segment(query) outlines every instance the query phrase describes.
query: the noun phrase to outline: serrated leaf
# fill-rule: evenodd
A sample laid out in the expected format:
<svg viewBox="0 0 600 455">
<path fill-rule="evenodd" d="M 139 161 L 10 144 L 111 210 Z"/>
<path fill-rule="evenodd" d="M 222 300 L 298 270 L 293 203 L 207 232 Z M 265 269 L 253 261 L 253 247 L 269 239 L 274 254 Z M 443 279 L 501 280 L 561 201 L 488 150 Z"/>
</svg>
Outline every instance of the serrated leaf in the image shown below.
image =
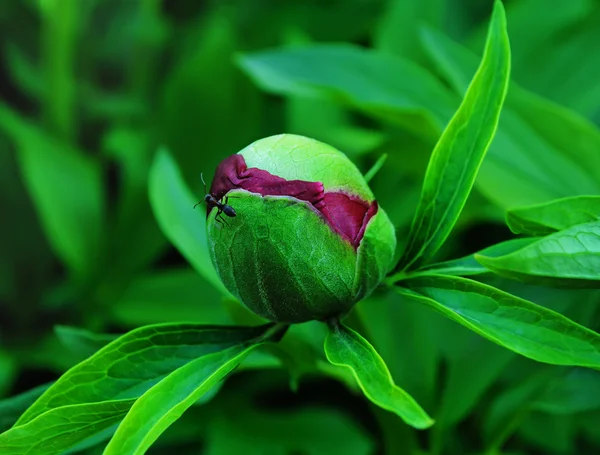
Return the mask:
<svg viewBox="0 0 600 455">
<path fill-rule="evenodd" d="M 459 108 L 442 134 L 432 154 L 427 170 L 420 200 L 412 225 L 407 246 L 399 263 L 397 269 L 402 270 L 413 268 L 430 259 L 439 249 L 450 233 L 460 214 L 470 192 L 480 166 L 495 133 L 503 102 L 507 91 L 510 69 L 510 51 L 502 2 L 497 1 L 494 8 L 483 58 Z"/>
<path fill-rule="evenodd" d="M 515 233 L 536 236 L 544 236 L 576 225 L 600 220 L 600 196 L 574 196 L 531 206 L 514 208 L 507 211 L 507 222 L 511 230 Z"/>
<path fill-rule="evenodd" d="M 476 255 L 477 261 L 499 275 L 535 284 L 547 286 L 586 288 L 600 288 L 600 220 L 587 223 L 578 224 L 542 238 L 533 243 L 507 255 L 492 258 L 482 255 Z"/>
<path fill-rule="evenodd" d="M 371 345 L 361 336 L 351 329 L 339 323 L 333 323 L 330 328 L 325 341 L 325 352 L 328 359 L 332 364 L 350 369 L 366 397 L 379 407 L 395 413 L 408 424 L 419 429 L 429 428 L 434 422 L 412 397 L 394 383 L 387 367 L 384 362 Z"/>
<path fill-rule="evenodd" d="M 156 439 L 193 404 L 228 374 L 235 369 L 250 352 L 274 335 L 265 333 L 265 337 L 237 345 L 192 361 L 176 370 L 146 392 L 135 403 L 119 427 L 105 450 L 103 455 L 143 455 Z M 282 330 L 276 326 L 275 330 Z"/>
<path fill-rule="evenodd" d="M 202 200 L 203 196 L 194 197 L 185 183 L 176 163 L 166 149 L 162 149 L 157 154 L 150 171 L 149 182 L 149 192 L 152 209 L 163 232 L 189 262 L 207 281 L 213 285 L 225 295 L 231 296 L 225 288 L 216 272 L 209 256 L 206 232 L 206 218 L 203 204 L 194 210 L 194 206 L 197 202 Z"/>
<path fill-rule="evenodd" d="M 397 288 L 397 292 L 429 306 L 444 315 L 494 342 L 525 356 L 541 362 L 560 365 L 568 365 L 600 368 L 600 335 L 595 332 L 580 325 L 560 314 L 492 287 L 466 278 L 438 275 L 409 278 L 401 283 L 408 289 Z"/>
<path fill-rule="evenodd" d="M 201 356 L 216 352 L 260 336 L 270 325 L 251 327 L 206 326 L 196 324 L 157 324 L 136 329 L 115 340 L 92 356 L 72 368 L 64 374 L 22 415 L 17 424 L 22 425 L 51 409 L 71 405 L 103 401 L 136 398 L 174 370 Z"/>
</svg>

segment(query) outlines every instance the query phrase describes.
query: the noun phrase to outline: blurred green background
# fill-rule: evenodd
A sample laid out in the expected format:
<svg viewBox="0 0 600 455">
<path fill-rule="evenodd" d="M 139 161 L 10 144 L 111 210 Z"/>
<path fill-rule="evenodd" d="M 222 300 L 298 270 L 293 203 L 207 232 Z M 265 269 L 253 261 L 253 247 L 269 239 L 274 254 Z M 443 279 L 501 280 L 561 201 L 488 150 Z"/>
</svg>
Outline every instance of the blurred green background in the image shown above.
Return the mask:
<svg viewBox="0 0 600 455">
<path fill-rule="evenodd" d="M 245 323 L 252 319 L 235 303 L 221 301 L 220 293 L 201 278 L 170 243 L 156 222 L 148 195 L 148 174 L 159 146 L 172 152 L 188 184 L 200 200 L 203 195 L 200 173 L 210 177 L 219 161 L 257 139 L 282 132 L 305 134 L 344 150 L 364 173 L 385 153 L 387 160 L 371 185 L 397 227 L 400 246 L 411 224 L 429 154 L 475 72 L 492 6 L 492 0 L 4 0 L 0 5 L 0 233 L 0 399 L 16 395 L 52 380 L 89 353 L 101 338 L 71 329 L 76 327 L 98 333 L 121 333 L 144 324 L 181 320 L 215 324 Z M 274 363 L 268 370 L 250 365 L 230 379 L 212 401 L 189 411 L 149 453 L 357 453 L 510 453 L 600 453 L 600 377 L 596 372 L 537 364 L 502 349 L 429 311 L 379 293 L 359 306 L 351 321 L 372 341 L 388 363 L 397 383 L 407 389 L 439 422 L 429 432 L 414 432 L 393 416 L 372 407 L 326 372 L 314 370 L 301 379 L 297 392 L 290 391 L 286 371 Z M 513 57 L 512 82 L 497 134 L 459 224 L 439 259 L 459 257 L 513 236 L 504 224 L 504 209 L 579 194 L 600 194 L 600 0 L 507 0 L 506 5 Z M 558 311 L 591 328 L 600 329 L 599 292 L 555 290 L 512 283 L 489 276 L 483 280 Z M 313 358 L 323 359 L 320 328 L 307 324 L 296 328 Z M 153 188 L 169 198 L 171 188 Z M 0 432 L 13 422 L 0 420 Z"/>
</svg>

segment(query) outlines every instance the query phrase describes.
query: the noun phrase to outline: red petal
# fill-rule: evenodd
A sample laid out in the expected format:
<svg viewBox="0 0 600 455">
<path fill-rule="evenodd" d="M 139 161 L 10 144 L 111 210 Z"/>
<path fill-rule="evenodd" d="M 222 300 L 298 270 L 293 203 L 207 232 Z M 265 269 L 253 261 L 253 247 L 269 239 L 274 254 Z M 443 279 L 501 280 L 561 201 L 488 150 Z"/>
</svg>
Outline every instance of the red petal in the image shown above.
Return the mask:
<svg viewBox="0 0 600 455">
<path fill-rule="evenodd" d="M 319 211 L 332 229 L 352 244 L 355 249 L 359 246 L 368 222 L 376 214 L 378 207 L 377 202 L 369 203 L 357 197 L 340 192 L 325 192 L 322 182 L 315 182 L 299 180 L 287 180 L 257 168 L 248 168 L 242 155 L 236 154 L 225 158 L 217 168 L 210 191 L 218 200 L 222 199 L 228 191 L 235 189 L 242 189 L 265 196 L 270 195 L 290 196 L 300 200 L 308 202 Z M 208 206 L 208 212 L 213 207 Z"/>
</svg>

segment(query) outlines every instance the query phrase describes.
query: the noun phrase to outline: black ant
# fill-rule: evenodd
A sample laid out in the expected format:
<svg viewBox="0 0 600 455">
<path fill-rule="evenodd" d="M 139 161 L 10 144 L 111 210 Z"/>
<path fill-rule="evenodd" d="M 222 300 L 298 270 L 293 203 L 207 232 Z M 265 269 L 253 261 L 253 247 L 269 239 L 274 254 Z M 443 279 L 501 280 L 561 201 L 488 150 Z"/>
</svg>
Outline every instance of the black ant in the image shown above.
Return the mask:
<svg viewBox="0 0 600 455">
<path fill-rule="evenodd" d="M 224 213 L 229 217 L 235 217 L 236 213 L 233 207 L 228 204 L 228 196 L 225 197 L 225 203 L 221 202 L 221 200 L 217 199 L 215 195 L 207 191 L 207 186 L 205 182 L 201 172 L 201 180 L 204 185 L 204 189 L 206 194 L 203 200 L 194 205 L 194 208 L 203 202 L 206 202 L 209 207 L 216 206 L 218 210 L 215 219 L 221 223 L 228 225 L 222 214 Z"/>
</svg>

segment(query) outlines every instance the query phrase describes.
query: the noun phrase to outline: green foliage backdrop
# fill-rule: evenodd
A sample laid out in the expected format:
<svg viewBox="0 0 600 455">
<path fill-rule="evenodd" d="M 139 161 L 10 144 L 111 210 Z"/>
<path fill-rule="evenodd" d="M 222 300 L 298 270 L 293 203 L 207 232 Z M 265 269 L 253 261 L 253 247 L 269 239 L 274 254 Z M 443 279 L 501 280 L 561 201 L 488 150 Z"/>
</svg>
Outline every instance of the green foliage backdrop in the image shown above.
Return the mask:
<svg viewBox="0 0 600 455">
<path fill-rule="evenodd" d="M 494 1 L 483 0 L 180 0 L 6 0 L 0 4 L 0 332 L 0 434 L 13 426 L 9 444 L 0 436 L 0 448 L 11 453 L 153 454 L 374 453 L 397 454 L 591 454 L 600 451 L 600 387 L 598 334 L 600 319 L 600 1 L 506 0 L 505 5 L 511 58 L 510 81 L 504 103 L 508 47 L 497 15 L 478 75 Z M 346 153 L 371 178 L 370 185 L 397 228 L 399 265 L 382 290 L 359 304 L 342 325 L 330 330 L 316 321 L 291 327 L 279 344 L 268 344 L 282 334 L 243 308 L 225 290 L 209 261 L 202 212 L 191 208 L 205 194 L 199 173 L 210 177 L 219 161 L 259 138 L 283 132 L 301 134 L 329 143 Z M 376 372 L 363 370 L 358 350 L 375 359 Z M 77 389 L 76 374 L 88 374 L 95 387 Z M 43 397 L 29 407 L 60 376 L 85 358 Z M 170 401 L 170 393 L 186 394 L 185 404 Z M 415 412 L 411 418 L 397 411 L 405 406 Z M 226 325 L 214 335 L 206 325 Z M 185 348 L 173 351 L 185 332 Z M 90 358 L 120 334 L 129 333 Z M 124 352 L 133 364 L 120 364 Z"/>
</svg>

